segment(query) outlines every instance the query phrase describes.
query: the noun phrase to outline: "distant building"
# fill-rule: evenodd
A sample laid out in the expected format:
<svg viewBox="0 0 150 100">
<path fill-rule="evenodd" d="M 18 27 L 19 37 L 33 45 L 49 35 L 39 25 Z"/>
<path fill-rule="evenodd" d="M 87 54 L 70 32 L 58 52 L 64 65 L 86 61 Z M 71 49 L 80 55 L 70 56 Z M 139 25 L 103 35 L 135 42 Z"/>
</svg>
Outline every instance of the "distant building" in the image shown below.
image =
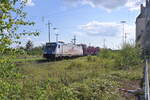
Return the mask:
<svg viewBox="0 0 150 100">
<path fill-rule="evenodd" d="M 137 45 L 141 45 L 139 46 L 141 47 L 145 50 L 146 50 L 150 51 L 150 0 L 146 0 L 146 4 L 145 7 L 142 3 L 141 6 L 141 11 L 139 15 L 136 20 L 136 41 Z"/>
</svg>

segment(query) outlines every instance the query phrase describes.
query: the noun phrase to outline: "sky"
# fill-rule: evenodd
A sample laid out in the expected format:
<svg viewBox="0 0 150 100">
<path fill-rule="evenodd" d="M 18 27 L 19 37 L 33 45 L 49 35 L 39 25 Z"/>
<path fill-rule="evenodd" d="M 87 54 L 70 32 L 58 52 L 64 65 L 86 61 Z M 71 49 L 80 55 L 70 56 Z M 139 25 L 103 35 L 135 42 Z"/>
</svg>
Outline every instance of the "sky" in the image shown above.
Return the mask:
<svg viewBox="0 0 150 100">
<path fill-rule="evenodd" d="M 77 39 L 77 43 L 88 44 L 86 45 L 103 47 L 105 43 L 107 48 L 117 49 L 121 47 L 122 42 L 123 28 L 123 24 L 119 23 L 122 21 L 127 21 L 124 25 L 124 33 L 127 33 L 127 42 L 133 43 L 135 40 L 135 22 L 136 18 L 140 12 L 140 4 L 145 3 L 145 0 L 28 0 L 27 5 L 26 3 L 25 11 L 28 13 L 27 18 L 30 20 L 35 21 L 36 25 L 30 29 L 32 30 L 36 30 L 40 32 L 40 33 L 39 37 L 25 37 L 23 40 L 23 44 L 24 44 L 29 40 L 33 41 L 34 45 L 37 46 L 44 44 L 49 41 L 48 40 L 48 21 L 52 24 L 51 27 L 51 41 L 55 42 L 56 40 L 56 35 L 54 34 L 58 33 L 59 35 L 59 39 L 60 41 L 64 41 L 66 43 L 70 43 L 73 38 L 74 34 L 75 35 Z M 53 28 L 57 28 L 57 30 L 53 30 Z"/>
</svg>

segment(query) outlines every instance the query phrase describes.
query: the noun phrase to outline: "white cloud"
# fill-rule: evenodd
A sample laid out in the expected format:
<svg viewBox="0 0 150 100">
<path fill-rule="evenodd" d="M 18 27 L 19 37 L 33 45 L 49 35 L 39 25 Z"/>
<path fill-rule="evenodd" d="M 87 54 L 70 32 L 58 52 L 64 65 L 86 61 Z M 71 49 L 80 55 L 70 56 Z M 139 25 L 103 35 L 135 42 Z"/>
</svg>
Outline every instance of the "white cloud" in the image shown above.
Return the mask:
<svg viewBox="0 0 150 100">
<path fill-rule="evenodd" d="M 134 10 L 139 10 L 140 8 L 140 4 L 145 4 L 145 0 L 128 0 L 128 1 L 125 6 L 129 8 L 129 10 L 133 11 Z"/>
<path fill-rule="evenodd" d="M 99 8 L 103 8 L 109 11 L 114 9 L 122 7 L 126 7 L 131 10 L 137 10 L 141 7 L 138 6 L 143 3 L 144 3 L 145 0 L 63 0 L 66 2 L 71 5 L 79 5 L 77 4 L 86 5 L 90 5 L 90 6 L 95 8 L 95 7 Z"/>
<path fill-rule="evenodd" d="M 88 23 L 83 25 L 80 25 L 79 28 L 78 32 L 75 32 L 77 36 L 82 36 L 82 38 L 89 39 L 85 41 L 87 42 L 88 44 L 91 40 L 94 45 L 101 45 L 102 48 L 104 40 L 105 39 L 106 39 L 106 43 L 107 47 L 115 49 L 117 49 L 121 47 L 123 34 L 123 25 L 121 23 L 111 22 L 104 22 L 96 21 L 92 21 Z M 130 25 L 126 23 L 125 25 L 124 23 L 124 30 L 125 28 L 124 32 L 128 34 L 127 35 L 126 42 L 130 43 L 134 41 L 135 39 L 135 25 Z"/>
<path fill-rule="evenodd" d="M 35 5 L 33 1 L 31 0 L 21 0 L 27 3 L 25 4 L 28 6 L 34 6 Z"/>
<path fill-rule="evenodd" d="M 117 34 L 120 33 L 121 29 L 121 25 L 118 24 L 113 22 L 103 22 L 93 21 L 91 22 L 87 23 L 89 24 L 81 25 L 80 28 L 81 30 L 84 34 L 92 36 L 109 36 L 110 37 L 115 36 L 119 35 Z"/>
<path fill-rule="evenodd" d="M 74 5 L 81 4 L 86 5 L 86 4 L 91 6 L 95 8 L 96 7 L 100 8 L 104 8 L 108 10 L 111 10 L 122 6 L 126 4 L 127 0 L 63 0 L 69 4 Z"/>
<path fill-rule="evenodd" d="M 84 25 L 80 25 L 79 28 L 80 28 L 80 32 L 77 33 L 81 33 L 76 35 L 83 35 L 92 36 L 107 37 L 115 38 L 122 37 L 122 32 L 123 34 L 122 28 L 123 30 L 123 25 L 119 23 L 111 22 L 104 22 L 94 21 L 90 22 Z M 125 33 L 127 33 L 128 37 L 128 38 L 133 39 L 134 39 L 135 35 L 135 27 L 134 25 L 130 25 L 126 24 L 124 25 Z"/>
</svg>

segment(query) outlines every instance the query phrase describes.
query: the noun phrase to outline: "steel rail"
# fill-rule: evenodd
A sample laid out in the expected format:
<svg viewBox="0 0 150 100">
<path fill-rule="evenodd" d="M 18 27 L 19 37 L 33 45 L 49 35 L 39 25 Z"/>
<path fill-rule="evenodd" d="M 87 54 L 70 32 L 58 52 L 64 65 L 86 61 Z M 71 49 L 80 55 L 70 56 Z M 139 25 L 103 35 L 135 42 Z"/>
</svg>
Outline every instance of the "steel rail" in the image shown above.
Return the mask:
<svg viewBox="0 0 150 100">
<path fill-rule="evenodd" d="M 148 60 L 146 58 L 146 62 L 144 70 L 144 84 L 143 88 L 144 90 L 144 94 L 145 100 L 150 100 L 150 95 L 149 86 L 149 82 L 148 69 L 149 69 L 148 66 Z"/>
</svg>

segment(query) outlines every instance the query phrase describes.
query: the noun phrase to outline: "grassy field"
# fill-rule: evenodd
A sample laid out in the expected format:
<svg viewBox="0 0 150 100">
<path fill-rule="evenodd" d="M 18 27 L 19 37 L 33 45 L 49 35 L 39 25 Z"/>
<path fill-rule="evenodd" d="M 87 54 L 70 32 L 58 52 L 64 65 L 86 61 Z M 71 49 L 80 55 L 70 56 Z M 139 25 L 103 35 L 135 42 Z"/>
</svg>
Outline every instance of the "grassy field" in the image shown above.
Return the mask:
<svg viewBox="0 0 150 100">
<path fill-rule="evenodd" d="M 142 77 L 142 65 L 135 66 L 131 68 L 127 69 L 119 69 L 114 59 L 103 58 L 95 56 L 91 56 L 87 57 L 83 57 L 75 59 L 52 62 L 39 61 L 41 60 L 30 62 L 25 62 L 17 65 L 20 69 L 21 67 L 21 72 L 24 76 L 23 85 L 24 83 L 24 96 L 26 100 L 33 98 L 33 100 L 134 100 L 132 96 L 128 95 L 123 95 L 126 94 L 118 90 L 119 88 L 134 89 L 140 86 L 139 85 L 139 84 Z M 41 98 L 42 99 L 37 99 L 37 98 Z"/>
</svg>

